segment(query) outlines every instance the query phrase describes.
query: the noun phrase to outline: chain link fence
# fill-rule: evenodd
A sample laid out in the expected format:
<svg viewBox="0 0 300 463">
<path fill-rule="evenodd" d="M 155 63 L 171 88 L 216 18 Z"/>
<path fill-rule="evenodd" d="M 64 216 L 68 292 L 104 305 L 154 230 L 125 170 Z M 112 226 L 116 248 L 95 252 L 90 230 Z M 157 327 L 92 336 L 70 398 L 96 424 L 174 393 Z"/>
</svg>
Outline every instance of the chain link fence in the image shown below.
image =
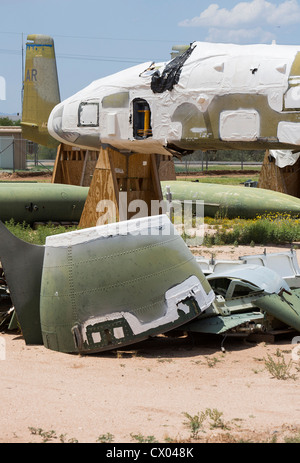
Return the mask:
<svg viewBox="0 0 300 463">
<path fill-rule="evenodd" d="M 56 154 L 56 149 L 51 149 L 22 138 L 19 133 L 9 135 L 0 135 L 0 170 L 8 170 L 12 171 L 21 170 L 47 170 L 52 171 L 55 162 Z"/>
</svg>

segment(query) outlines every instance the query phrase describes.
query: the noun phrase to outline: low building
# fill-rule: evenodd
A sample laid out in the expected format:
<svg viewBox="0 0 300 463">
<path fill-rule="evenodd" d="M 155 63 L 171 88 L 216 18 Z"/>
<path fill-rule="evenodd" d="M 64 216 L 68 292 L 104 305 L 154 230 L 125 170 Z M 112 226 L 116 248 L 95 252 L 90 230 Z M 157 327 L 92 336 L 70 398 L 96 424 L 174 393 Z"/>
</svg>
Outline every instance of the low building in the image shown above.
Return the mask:
<svg viewBox="0 0 300 463">
<path fill-rule="evenodd" d="M 21 170 L 26 170 L 26 145 L 27 141 L 22 138 L 22 130 L 20 126 L 0 126 L 0 169 Z"/>
</svg>

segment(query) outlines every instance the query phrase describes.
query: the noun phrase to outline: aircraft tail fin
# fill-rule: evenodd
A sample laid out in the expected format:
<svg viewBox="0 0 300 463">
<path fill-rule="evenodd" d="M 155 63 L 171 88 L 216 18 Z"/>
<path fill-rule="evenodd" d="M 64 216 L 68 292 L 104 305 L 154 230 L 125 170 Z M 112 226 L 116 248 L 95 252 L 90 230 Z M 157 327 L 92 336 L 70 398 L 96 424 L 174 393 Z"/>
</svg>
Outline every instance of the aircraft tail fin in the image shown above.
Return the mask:
<svg viewBox="0 0 300 463">
<path fill-rule="evenodd" d="M 27 35 L 25 68 L 24 83 L 24 90 L 22 114 L 22 127 L 23 137 L 34 142 L 50 147 L 57 147 L 58 143 L 49 133 L 47 127 L 48 118 L 54 106 L 60 102 L 60 95 L 54 45 L 53 39 L 47 35 Z"/>
<path fill-rule="evenodd" d="M 4 224 L 0 221 L 0 257 L 5 276 L 10 292 L 11 299 L 15 309 L 18 321 L 19 321 L 26 344 L 43 344 L 40 320 L 40 292 L 43 262 L 44 256 L 44 246 L 40 246 L 27 243 L 18 238 L 9 231 Z"/>
</svg>

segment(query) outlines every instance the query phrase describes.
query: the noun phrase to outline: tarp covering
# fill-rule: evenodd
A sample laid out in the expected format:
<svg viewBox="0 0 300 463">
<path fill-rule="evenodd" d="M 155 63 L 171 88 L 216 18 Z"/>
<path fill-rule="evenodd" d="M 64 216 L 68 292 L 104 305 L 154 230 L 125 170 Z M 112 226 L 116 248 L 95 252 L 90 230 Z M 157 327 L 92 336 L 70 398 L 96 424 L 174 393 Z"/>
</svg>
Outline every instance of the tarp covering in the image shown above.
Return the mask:
<svg viewBox="0 0 300 463">
<path fill-rule="evenodd" d="M 291 166 L 295 164 L 298 160 L 300 155 L 300 153 L 293 153 L 292 151 L 288 150 L 270 150 L 270 154 L 274 159 L 275 157 L 275 163 L 279 168 L 283 168 L 287 166 Z"/>
<path fill-rule="evenodd" d="M 175 84 L 177 84 L 179 80 L 182 68 L 184 64 L 194 50 L 195 46 L 191 45 L 186 51 L 175 58 L 167 64 L 162 73 L 158 70 L 153 74 L 151 82 L 151 88 L 154 93 L 162 93 L 167 90 L 172 90 Z"/>
</svg>

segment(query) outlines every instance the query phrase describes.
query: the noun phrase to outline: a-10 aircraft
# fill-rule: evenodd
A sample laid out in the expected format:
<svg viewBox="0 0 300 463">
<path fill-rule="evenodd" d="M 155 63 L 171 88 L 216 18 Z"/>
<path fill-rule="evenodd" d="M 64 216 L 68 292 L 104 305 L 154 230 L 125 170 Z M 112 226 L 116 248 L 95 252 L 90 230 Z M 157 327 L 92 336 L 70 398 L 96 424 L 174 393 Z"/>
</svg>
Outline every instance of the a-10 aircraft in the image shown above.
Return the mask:
<svg viewBox="0 0 300 463">
<path fill-rule="evenodd" d="M 198 150 L 241 149 L 265 149 L 300 150 L 300 46 L 266 45 L 236 45 L 195 42 L 189 46 L 178 48 L 177 56 L 165 63 L 144 63 L 107 77 L 95 81 L 79 92 L 55 106 L 48 119 L 48 129 L 51 135 L 60 142 L 93 149 L 108 145 L 122 152 L 169 154 L 185 154 Z"/>
</svg>

